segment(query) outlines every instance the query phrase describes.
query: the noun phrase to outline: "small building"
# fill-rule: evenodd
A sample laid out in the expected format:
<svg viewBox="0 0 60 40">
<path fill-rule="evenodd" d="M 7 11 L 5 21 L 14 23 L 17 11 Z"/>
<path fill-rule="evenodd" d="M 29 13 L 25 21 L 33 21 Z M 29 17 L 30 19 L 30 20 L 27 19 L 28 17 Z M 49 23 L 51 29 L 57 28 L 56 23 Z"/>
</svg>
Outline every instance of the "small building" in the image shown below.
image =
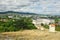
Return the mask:
<svg viewBox="0 0 60 40">
<path fill-rule="evenodd" d="M 8 16 L 8 18 L 13 18 L 13 16 Z"/>
<path fill-rule="evenodd" d="M 49 32 L 55 32 L 55 24 L 50 24 L 49 27 Z"/>
</svg>

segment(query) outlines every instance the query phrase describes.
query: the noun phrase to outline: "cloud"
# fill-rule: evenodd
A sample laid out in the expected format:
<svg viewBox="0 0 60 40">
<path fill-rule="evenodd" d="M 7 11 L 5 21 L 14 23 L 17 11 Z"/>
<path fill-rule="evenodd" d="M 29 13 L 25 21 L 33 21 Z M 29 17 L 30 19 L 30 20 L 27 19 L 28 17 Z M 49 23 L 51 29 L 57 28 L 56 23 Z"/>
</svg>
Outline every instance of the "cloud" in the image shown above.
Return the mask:
<svg viewBox="0 0 60 40">
<path fill-rule="evenodd" d="M 54 14 L 58 13 L 59 15 L 60 11 L 60 0 L 0 0 L 0 11 L 17 11 L 22 12 L 20 11 L 25 12 L 31 12 L 44 14 L 51 14 L 54 13 L 52 14 L 56 13 Z"/>
</svg>

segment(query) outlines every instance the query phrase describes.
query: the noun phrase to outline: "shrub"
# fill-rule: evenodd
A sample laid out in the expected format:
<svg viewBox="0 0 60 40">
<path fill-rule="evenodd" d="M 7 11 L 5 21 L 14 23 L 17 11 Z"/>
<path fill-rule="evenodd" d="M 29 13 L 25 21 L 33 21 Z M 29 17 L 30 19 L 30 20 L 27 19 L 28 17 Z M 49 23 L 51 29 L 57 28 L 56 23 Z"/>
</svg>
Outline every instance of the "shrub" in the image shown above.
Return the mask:
<svg viewBox="0 0 60 40">
<path fill-rule="evenodd" d="M 15 27 L 17 27 L 19 29 L 36 29 L 36 28 L 32 22 L 33 21 L 29 18 L 21 18 L 20 20 L 16 20 L 15 23 Z"/>
<path fill-rule="evenodd" d="M 47 25 L 43 25 L 44 28 L 49 29 L 49 26 Z"/>
<path fill-rule="evenodd" d="M 36 29 L 35 25 L 32 23 L 32 19 L 31 18 L 27 18 L 23 17 L 24 18 L 20 18 L 18 21 L 18 19 L 14 21 L 12 20 L 14 19 L 10 19 L 6 22 L 2 22 L 1 20 L 0 25 L 0 32 L 6 32 L 13 31 L 17 31 L 23 29 Z"/>
<path fill-rule="evenodd" d="M 41 26 L 44 26 L 43 22 L 42 24 L 41 22 Z"/>
<path fill-rule="evenodd" d="M 58 31 L 60 31 L 60 25 L 57 25 L 55 30 Z"/>
<path fill-rule="evenodd" d="M 3 26 L 0 26 L 0 32 L 4 32 L 5 31 Z"/>
</svg>

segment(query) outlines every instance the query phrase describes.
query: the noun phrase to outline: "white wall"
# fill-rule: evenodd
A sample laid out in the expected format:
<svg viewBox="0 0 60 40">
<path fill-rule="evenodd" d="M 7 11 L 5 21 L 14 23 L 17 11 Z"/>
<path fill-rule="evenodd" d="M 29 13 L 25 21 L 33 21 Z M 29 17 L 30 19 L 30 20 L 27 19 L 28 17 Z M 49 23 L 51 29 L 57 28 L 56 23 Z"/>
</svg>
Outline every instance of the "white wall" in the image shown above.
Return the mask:
<svg viewBox="0 0 60 40">
<path fill-rule="evenodd" d="M 50 22 L 54 22 L 54 20 L 52 19 L 36 19 L 38 20 L 33 20 L 33 23 L 36 24 L 41 24 L 41 23 L 45 24 L 49 24 Z"/>
</svg>

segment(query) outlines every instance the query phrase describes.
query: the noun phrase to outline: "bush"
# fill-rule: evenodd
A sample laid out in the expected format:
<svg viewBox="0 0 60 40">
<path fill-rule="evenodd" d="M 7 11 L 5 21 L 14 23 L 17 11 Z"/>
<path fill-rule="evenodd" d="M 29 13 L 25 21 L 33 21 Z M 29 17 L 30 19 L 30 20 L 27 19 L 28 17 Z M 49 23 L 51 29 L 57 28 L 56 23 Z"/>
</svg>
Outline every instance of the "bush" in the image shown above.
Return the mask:
<svg viewBox="0 0 60 40">
<path fill-rule="evenodd" d="M 43 22 L 42 24 L 41 22 L 41 26 L 44 26 Z"/>
<path fill-rule="evenodd" d="M 16 20 L 15 23 L 15 27 L 17 27 L 19 29 L 36 29 L 35 25 L 33 24 L 31 19 L 29 18 L 21 18 L 20 20 Z"/>
<path fill-rule="evenodd" d="M 4 32 L 5 31 L 3 26 L 0 26 L 0 32 Z"/>
<path fill-rule="evenodd" d="M 8 31 L 17 31 L 15 27 L 14 26 L 10 26 L 8 29 Z"/>
<path fill-rule="evenodd" d="M 47 25 L 42 26 L 47 29 L 49 29 L 49 26 Z"/>
<path fill-rule="evenodd" d="M 57 25 L 55 30 L 58 31 L 60 31 L 60 25 Z"/>
<path fill-rule="evenodd" d="M 32 23 L 32 19 L 31 18 L 27 18 L 23 17 L 24 18 L 21 18 L 18 20 L 13 21 L 13 19 L 10 19 L 6 22 L 2 22 L 1 20 L 0 25 L 0 32 L 6 32 L 13 31 L 17 31 L 23 29 L 36 29 L 35 25 Z"/>
</svg>

